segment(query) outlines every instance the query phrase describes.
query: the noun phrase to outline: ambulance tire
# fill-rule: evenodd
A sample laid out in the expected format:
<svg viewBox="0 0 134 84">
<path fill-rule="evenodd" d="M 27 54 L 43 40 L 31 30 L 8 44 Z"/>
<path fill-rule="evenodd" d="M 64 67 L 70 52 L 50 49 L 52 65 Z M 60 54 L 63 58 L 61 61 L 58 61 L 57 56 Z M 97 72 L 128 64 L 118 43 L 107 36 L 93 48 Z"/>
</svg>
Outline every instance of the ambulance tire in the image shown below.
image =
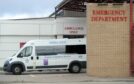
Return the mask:
<svg viewBox="0 0 134 84">
<path fill-rule="evenodd" d="M 69 72 L 72 73 L 80 73 L 81 69 L 81 66 L 79 64 L 75 63 L 73 65 L 72 63 L 69 69 Z"/>
<path fill-rule="evenodd" d="M 15 75 L 21 75 L 22 71 L 22 67 L 18 65 L 14 65 L 12 68 L 12 73 Z"/>
</svg>

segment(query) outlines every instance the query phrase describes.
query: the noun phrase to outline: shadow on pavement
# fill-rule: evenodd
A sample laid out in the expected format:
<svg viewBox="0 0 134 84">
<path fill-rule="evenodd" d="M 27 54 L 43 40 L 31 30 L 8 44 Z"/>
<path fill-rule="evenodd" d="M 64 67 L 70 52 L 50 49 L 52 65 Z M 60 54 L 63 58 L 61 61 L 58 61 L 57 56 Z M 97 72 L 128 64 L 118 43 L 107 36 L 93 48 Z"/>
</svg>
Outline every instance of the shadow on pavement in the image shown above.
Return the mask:
<svg viewBox="0 0 134 84">
<path fill-rule="evenodd" d="M 78 73 L 70 73 L 66 70 L 61 70 L 63 71 L 59 70 L 53 70 L 51 71 L 31 71 L 22 73 L 21 75 L 28 75 L 33 74 L 37 75 L 40 74 L 38 75 L 51 74 L 80 74 Z M 1 71 L 0 74 L 1 75 L 14 75 L 10 72 L 5 72 Z M 87 73 L 85 71 L 81 71 L 80 73 Z"/>
</svg>

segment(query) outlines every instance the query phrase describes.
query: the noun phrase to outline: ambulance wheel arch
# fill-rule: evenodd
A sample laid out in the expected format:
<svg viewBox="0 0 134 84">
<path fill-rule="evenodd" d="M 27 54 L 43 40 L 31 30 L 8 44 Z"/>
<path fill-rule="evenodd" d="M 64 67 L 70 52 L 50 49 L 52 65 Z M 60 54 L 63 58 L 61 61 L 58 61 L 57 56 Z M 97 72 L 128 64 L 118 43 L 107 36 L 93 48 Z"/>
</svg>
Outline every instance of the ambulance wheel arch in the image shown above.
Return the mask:
<svg viewBox="0 0 134 84">
<path fill-rule="evenodd" d="M 19 75 L 20 74 L 26 70 L 24 63 L 20 62 L 16 61 L 18 62 L 13 62 L 11 65 L 10 69 L 12 69 L 10 71 L 15 75 Z"/>
<path fill-rule="evenodd" d="M 71 73 L 79 73 L 80 72 L 82 67 L 80 62 L 78 61 L 74 61 L 69 64 L 69 69 L 67 70 Z"/>
</svg>

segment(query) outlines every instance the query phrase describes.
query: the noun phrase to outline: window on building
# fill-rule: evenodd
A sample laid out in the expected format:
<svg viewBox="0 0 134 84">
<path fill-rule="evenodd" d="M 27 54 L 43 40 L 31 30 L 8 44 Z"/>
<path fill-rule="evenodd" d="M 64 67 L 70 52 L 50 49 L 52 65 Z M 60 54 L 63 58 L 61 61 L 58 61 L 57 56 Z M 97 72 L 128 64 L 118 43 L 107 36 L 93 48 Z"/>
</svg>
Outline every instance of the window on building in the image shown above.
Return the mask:
<svg viewBox="0 0 134 84">
<path fill-rule="evenodd" d="M 70 38 L 68 39 L 77 38 L 84 38 L 84 35 L 63 35 L 63 38 Z"/>
</svg>

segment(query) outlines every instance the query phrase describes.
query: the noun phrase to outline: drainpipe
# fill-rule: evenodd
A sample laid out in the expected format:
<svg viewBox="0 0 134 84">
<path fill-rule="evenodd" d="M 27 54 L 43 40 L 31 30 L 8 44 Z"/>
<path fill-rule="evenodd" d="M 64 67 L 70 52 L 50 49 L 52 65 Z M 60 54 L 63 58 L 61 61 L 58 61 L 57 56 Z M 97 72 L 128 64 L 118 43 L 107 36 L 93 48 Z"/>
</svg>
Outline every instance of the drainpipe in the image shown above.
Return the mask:
<svg viewBox="0 0 134 84">
<path fill-rule="evenodd" d="M 131 39 L 130 43 L 131 41 L 130 45 L 131 49 L 130 56 L 130 75 L 134 74 L 133 73 L 134 67 L 133 69 L 134 63 L 133 64 L 134 59 L 133 61 L 134 55 L 134 51 L 133 53 L 134 49 L 134 42 L 133 37 L 134 39 L 133 30 L 133 0 L 130 0 L 130 41 Z"/>
</svg>

